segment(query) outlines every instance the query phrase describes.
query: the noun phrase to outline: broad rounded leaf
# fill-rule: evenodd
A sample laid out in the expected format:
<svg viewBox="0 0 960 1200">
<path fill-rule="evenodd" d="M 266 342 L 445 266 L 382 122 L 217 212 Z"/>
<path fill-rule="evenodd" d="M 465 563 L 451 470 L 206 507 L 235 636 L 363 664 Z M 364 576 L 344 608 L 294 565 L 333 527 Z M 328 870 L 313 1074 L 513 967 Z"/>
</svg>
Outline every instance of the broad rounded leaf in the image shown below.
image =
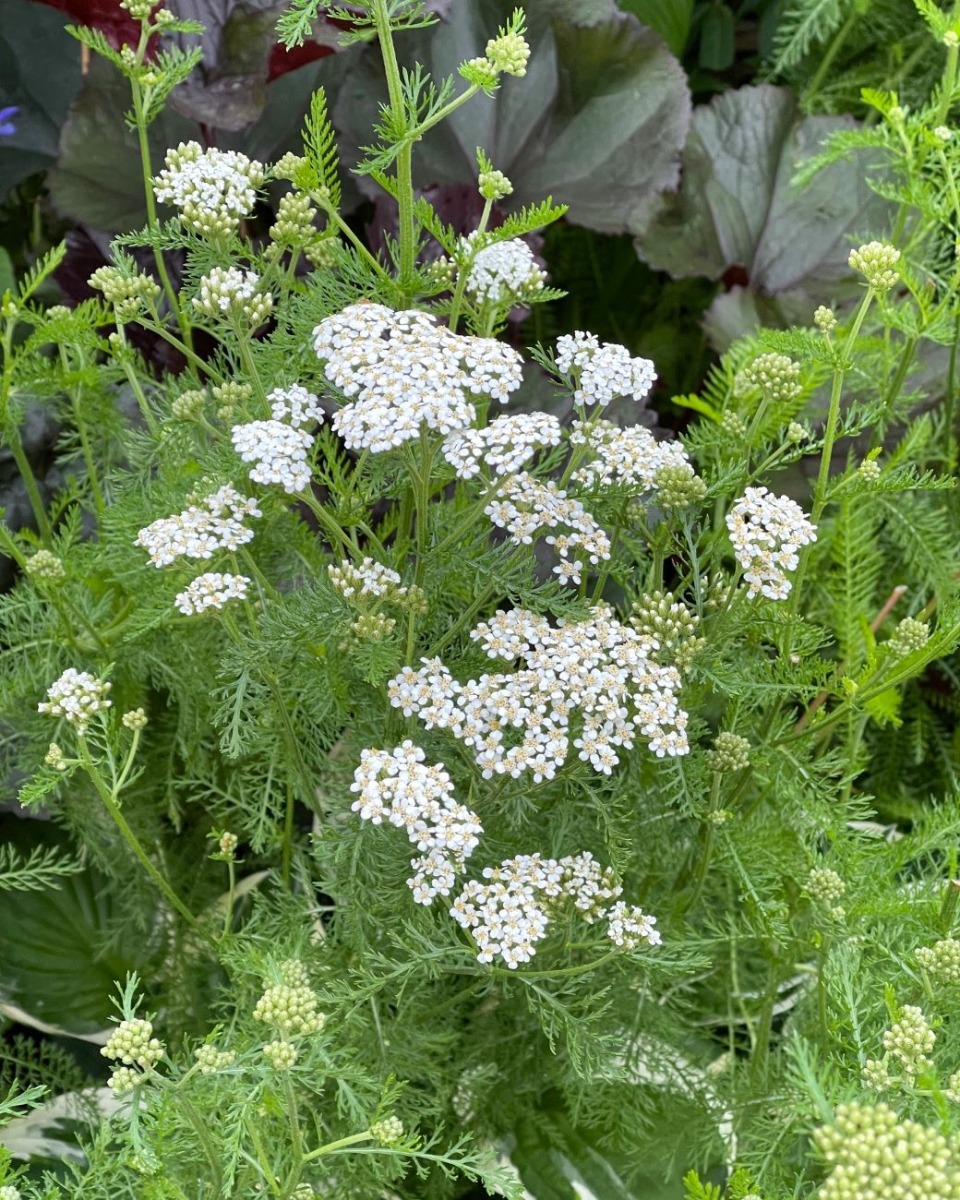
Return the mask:
<svg viewBox="0 0 960 1200">
<path fill-rule="evenodd" d="M 843 118 L 799 116 L 794 97 L 785 89 L 764 85 L 728 92 L 696 110 L 683 158 L 683 182 L 678 192 L 665 201 L 655 220 L 637 239 L 638 253 L 652 266 L 679 278 L 700 275 L 716 280 L 733 268 L 740 268 L 750 288 L 769 296 L 799 291 L 818 302 L 837 297 L 838 288 L 850 279 L 847 257 L 853 235 L 868 231 L 879 222 L 886 206 L 869 188 L 865 158 L 855 155 L 824 169 L 803 189 L 790 182 L 800 163 L 815 153 L 829 134 L 850 124 Z"/>
<path fill-rule="evenodd" d="M 475 182 L 477 146 L 482 146 L 514 185 L 512 205 L 542 200 L 547 194 L 570 207 L 570 220 L 602 232 L 638 232 L 652 214 L 661 191 L 675 187 L 679 177 L 679 156 L 689 125 L 691 108 L 684 70 L 658 37 L 630 15 L 615 12 L 599 20 L 596 5 L 587 6 L 586 17 L 576 21 L 558 17 L 559 0 L 540 0 L 527 6 L 532 54 L 525 78 L 504 78 L 495 99 L 476 98 L 417 145 L 413 162 L 418 186 Z M 455 74 L 459 63 L 478 54 L 515 5 L 503 0 L 481 0 L 453 7 L 449 21 L 403 41 L 407 61 L 427 63 L 435 79 Z M 334 107 L 334 121 L 355 148 L 368 143 L 379 105 L 385 98 L 375 53 L 347 79 Z"/>
<path fill-rule="evenodd" d="M 119 942 L 111 941 L 112 927 L 123 916 L 103 880 L 89 871 L 65 878 L 60 887 L 41 892 L 14 892 L 4 896 L 4 919 L 0 927 L 0 996 L 43 1022 L 71 1032 L 85 1034 L 104 1029 L 115 1012 L 111 999 L 116 993 L 116 983 L 142 963 L 146 949 L 140 936 L 128 929 Z M 110 950 L 101 950 L 109 942 Z"/>
<path fill-rule="evenodd" d="M 80 45 L 65 32 L 63 15 L 51 8 L 21 0 L 0 0 L 0 75 L 4 105 L 17 106 L 17 111 L 12 120 L 14 132 L 0 136 L 0 193 L 5 193 L 29 175 L 50 165 L 57 155 L 59 130 L 68 108 L 80 85 Z"/>
</svg>

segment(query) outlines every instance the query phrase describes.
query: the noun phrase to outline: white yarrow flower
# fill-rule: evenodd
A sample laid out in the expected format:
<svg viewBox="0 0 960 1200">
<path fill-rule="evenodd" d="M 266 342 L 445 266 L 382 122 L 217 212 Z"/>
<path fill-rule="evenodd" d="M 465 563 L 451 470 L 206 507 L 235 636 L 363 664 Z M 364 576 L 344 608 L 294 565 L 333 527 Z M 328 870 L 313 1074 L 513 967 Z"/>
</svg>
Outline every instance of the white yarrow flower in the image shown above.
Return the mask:
<svg viewBox="0 0 960 1200">
<path fill-rule="evenodd" d="M 108 682 L 100 680 L 88 672 L 78 671 L 72 667 L 65 670 L 62 674 L 47 690 L 48 700 L 38 704 L 38 712 L 63 719 L 75 726 L 78 734 L 84 734 L 91 719 L 95 714 L 111 707 L 113 702 L 107 697 L 112 685 Z"/>
<path fill-rule="evenodd" d="M 176 606 L 184 615 L 196 615 L 214 609 L 221 609 L 229 600 L 246 598 L 250 581 L 247 576 L 208 572 L 196 578 L 190 583 L 185 591 L 178 594 L 175 599 Z"/>
<path fill-rule="evenodd" d="M 632 357 L 624 346 L 613 343 L 600 344 L 595 335 L 579 331 L 571 335 L 564 335 L 558 339 L 556 359 L 559 369 L 565 373 L 572 373 L 577 383 L 574 392 L 574 398 L 578 404 L 605 406 L 618 397 L 629 396 L 638 401 L 645 400 L 657 378 L 654 365 L 650 360 Z"/>
<path fill-rule="evenodd" d="M 750 599 L 760 595 L 772 600 L 787 599 L 793 584 L 787 575 L 798 567 L 800 549 L 816 540 L 816 530 L 797 503 L 787 497 L 773 495 L 764 487 L 749 487 L 731 509 L 726 520 L 735 555 L 744 572 Z"/>
</svg>

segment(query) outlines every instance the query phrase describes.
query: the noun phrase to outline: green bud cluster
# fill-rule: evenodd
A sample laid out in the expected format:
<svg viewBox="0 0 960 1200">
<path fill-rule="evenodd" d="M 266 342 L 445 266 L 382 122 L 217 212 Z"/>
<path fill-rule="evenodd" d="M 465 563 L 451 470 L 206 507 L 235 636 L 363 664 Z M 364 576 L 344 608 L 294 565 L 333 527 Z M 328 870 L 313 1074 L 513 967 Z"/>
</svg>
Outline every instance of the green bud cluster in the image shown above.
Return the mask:
<svg viewBox="0 0 960 1200">
<path fill-rule="evenodd" d="M 306 158 L 295 154 L 291 152 L 287 152 L 273 165 L 272 174 L 274 178 L 294 182 L 298 176 L 307 168 L 308 164 Z"/>
<path fill-rule="evenodd" d="M 122 714 L 121 718 L 121 722 L 124 727 L 132 731 L 139 731 L 146 727 L 148 720 L 144 709 L 141 707 L 134 710 L 130 710 Z"/>
<path fill-rule="evenodd" d="M 680 510 L 702 503 L 707 494 L 707 487 L 702 478 L 695 474 L 691 468 L 682 464 L 662 466 L 656 473 L 653 480 L 657 493 L 657 501 L 665 509 Z"/>
<path fill-rule="evenodd" d="M 888 1090 L 892 1087 L 894 1082 L 889 1073 L 885 1060 L 867 1059 L 861 1071 L 861 1077 L 865 1085 L 875 1091 L 880 1092 Z"/>
<path fill-rule="evenodd" d="M 218 404 L 217 415 L 219 420 L 230 421 L 234 419 L 236 408 L 242 408 L 250 402 L 253 396 L 253 386 L 247 383 L 229 380 L 212 388 L 212 395 Z"/>
<path fill-rule="evenodd" d="M 395 1145 L 401 1141 L 404 1135 L 404 1125 L 395 1115 L 373 1123 L 370 1127 L 370 1132 L 378 1143 L 383 1146 Z"/>
<path fill-rule="evenodd" d="M 707 752 L 706 757 L 711 770 L 718 773 L 724 773 L 742 770 L 749 766 L 751 745 L 748 739 L 728 731 L 723 731 L 717 735 L 712 749 Z"/>
<path fill-rule="evenodd" d="M 908 617 L 900 621 L 895 632 L 886 643 L 888 649 L 895 658 L 902 658 L 924 647 L 929 639 L 930 631 L 927 623 Z"/>
<path fill-rule="evenodd" d="M 201 415 L 206 404 L 207 395 L 204 389 L 192 389 L 182 393 L 173 400 L 171 406 L 172 415 L 180 420 L 186 421 L 193 420 Z"/>
<path fill-rule="evenodd" d="M 134 319 L 143 308 L 155 302 L 161 290 L 158 284 L 151 278 L 141 273 L 129 274 L 114 266 L 104 266 L 97 269 L 90 277 L 88 282 L 91 287 L 102 292 L 106 300 L 114 306 L 118 322 L 122 323 Z"/>
<path fill-rule="evenodd" d="M 66 572 L 62 562 L 58 557 L 48 550 L 41 549 L 29 558 L 24 565 L 24 570 L 28 577 L 35 581 L 54 583 L 62 581 L 65 577 Z"/>
<path fill-rule="evenodd" d="M 194 1052 L 201 1074 L 213 1074 L 232 1065 L 236 1057 L 235 1052 L 227 1050 L 219 1050 L 213 1045 L 208 1044 L 198 1047 Z"/>
<path fill-rule="evenodd" d="M 951 938 L 939 940 L 931 947 L 920 947 L 915 952 L 918 961 L 926 972 L 942 982 L 954 984 L 960 983 L 960 941 Z"/>
<path fill-rule="evenodd" d="M 805 888 L 808 895 L 813 899 L 828 905 L 833 905 L 842 898 L 846 891 L 846 884 L 840 875 L 833 869 L 826 867 L 815 867 L 810 870 Z"/>
<path fill-rule="evenodd" d="M 858 474 L 860 478 L 869 483 L 875 482 L 881 477 L 882 469 L 878 461 L 874 458 L 866 458 L 860 464 L 858 468 Z"/>
<path fill-rule="evenodd" d="M 514 188 L 512 184 L 505 174 L 498 170 L 482 171 L 478 177 L 478 186 L 481 197 L 486 200 L 498 201 L 513 193 Z"/>
<path fill-rule="evenodd" d="M 309 241 L 304 247 L 304 253 L 308 260 L 313 266 L 322 270 L 328 270 L 336 264 L 337 258 L 337 251 L 340 244 L 339 237 L 335 234 L 324 234 Z"/>
<path fill-rule="evenodd" d="M 388 617 L 381 613 L 363 613 L 351 624 L 351 629 L 358 641 L 377 643 L 388 638 L 396 626 L 396 620 Z"/>
<path fill-rule="evenodd" d="M 286 1071 L 291 1069 L 295 1066 L 298 1056 L 296 1047 L 290 1042 L 283 1040 L 275 1040 L 264 1045 L 262 1052 L 264 1056 L 276 1071 Z"/>
<path fill-rule="evenodd" d="M 272 1026 L 286 1039 L 292 1036 L 313 1034 L 322 1031 L 326 1018 L 317 1008 L 318 1001 L 309 984 L 309 976 L 303 964 L 297 960 L 289 960 L 280 965 L 279 972 L 282 982 L 278 984 L 268 984 L 256 1005 L 253 1014 L 254 1018 Z"/>
<path fill-rule="evenodd" d="M 676 599 L 673 593 L 657 591 L 634 603 L 631 624 L 641 633 L 656 640 L 659 646 L 659 657 L 664 661 L 670 662 L 682 671 L 687 671 L 705 643 L 705 639 L 698 636 L 699 617 Z"/>
<path fill-rule="evenodd" d="M 488 41 L 485 50 L 485 56 L 497 72 L 517 77 L 525 76 L 530 54 L 530 47 L 523 36 L 516 32 L 502 32 L 499 36 Z"/>
<path fill-rule="evenodd" d="M 826 306 L 822 305 L 815 310 L 813 317 L 816 327 L 825 335 L 830 333 L 837 327 L 838 321 L 836 316 L 832 309 Z"/>
<path fill-rule="evenodd" d="M 289 192 L 280 198 L 275 224 L 269 229 L 269 237 L 279 246 L 298 246 L 312 239 L 316 233 L 314 222 L 318 210 L 311 203 L 309 195 L 303 192 Z"/>
<path fill-rule="evenodd" d="M 273 296 L 268 292 L 258 291 L 259 277 L 255 272 L 234 267 L 226 268 L 214 267 L 200 281 L 200 291 L 192 300 L 192 304 L 200 314 L 211 319 L 237 321 L 255 329 L 267 320 L 273 308 Z"/>
<path fill-rule="evenodd" d="M 731 410 L 729 410 L 723 413 L 721 420 L 721 427 L 728 433 L 737 438 L 745 438 L 747 431 L 747 426 L 741 415 Z"/>
<path fill-rule="evenodd" d="M 883 1034 L 883 1048 L 900 1063 L 905 1077 L 909 1082 L 919 1074 L 932 1069 L 933 1064 L 929 1056 L 933 1049 L 937 1036 L 930 1027 L 922 1010 L 917 1006 L 905 1005 L 901 1010 L 899 1019 Z"/>
<path fill-rule="evenodd" d="M 149 18 L 156 0 L 120 0 L 120 7 L 128 12 L 136 21 L 145 21 Z"/>
<path fill-rule="evenodd" d="M 797 422 L 791 422 L 788 426 L 786 432 L 786 440 L 792 444 L 798 444 L 808 439 L 809 434 L 803 425 Z"/>
<path fill-rule="evenodd" d="M 163 1055 L 164 1049 L 160 1041 L 153 1036 L 153 1027 L 150 1021 L 143 1019 L 135 1019 L 121 1021 L 101 1050 L 101 1055 L 129 1066 L 136 1065 L 145 1070 L 152 1068 Z"/>
<path fill-rule="evenodd" d="M 848 262 L 851 268 L 860 272 L 864 277 L 869 287 L 878 292 L 887 292 L 899 282 L 900 276 L 896 268 L 901 256 L 900 251 L 887 243 L 872 241 L 850 252 Z"/>
<path fill-rule="evenodd" d="M 939 1131 L 927 1128 L 910 1119 L 901 1121 L 889 1106 L 882 1104 L 873 1107 L 853 1103 L 838 1106 L 834 1124 L 814 1131 L 814 1140 L 825 1160 L 834 1169 L 817 1194 L 819 1200 L 875 1200 L 879 1197 L 900 1200 L 958 1200 L 960 1196 L 960 1173 L 951 1145 Z"/>
<path fill-rule="evenodd" d="M 67 764 L 61 748 L 55 743 L 50 743 L 48 750 L 44 758 L 44 763 L 53 769 L 61 772 L 67 770 Z"/>
<path fill-rule="evenodd" d="M 768 353 L 760 356 L 741 372 L 744 379 L 749 385 L 759 388 L 773 401 L 779 403 L 793 401 L 802 391 L 800 380 L 800 364 L 785 355 L 774 353 Z"/>
</svg>

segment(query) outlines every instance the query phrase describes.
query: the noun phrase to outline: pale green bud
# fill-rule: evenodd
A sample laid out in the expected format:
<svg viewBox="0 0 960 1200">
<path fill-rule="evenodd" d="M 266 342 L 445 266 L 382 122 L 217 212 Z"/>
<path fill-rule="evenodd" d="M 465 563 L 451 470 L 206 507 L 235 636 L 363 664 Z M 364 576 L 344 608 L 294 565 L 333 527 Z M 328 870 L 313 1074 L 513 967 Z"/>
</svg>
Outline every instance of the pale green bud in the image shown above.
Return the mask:
<svg viewBox="0 0 960 1200">
<path fill-rule="evenodd" d="M 898 272 L 895 268 L 901 257 L 900 251 L 885 242 L 873 241 L 851 251 L 848 260 L 850 266 L 861 273 L 870 287 L 877 292 L 887 292 L 896 285 L 900 277 Z"/>
</svg>

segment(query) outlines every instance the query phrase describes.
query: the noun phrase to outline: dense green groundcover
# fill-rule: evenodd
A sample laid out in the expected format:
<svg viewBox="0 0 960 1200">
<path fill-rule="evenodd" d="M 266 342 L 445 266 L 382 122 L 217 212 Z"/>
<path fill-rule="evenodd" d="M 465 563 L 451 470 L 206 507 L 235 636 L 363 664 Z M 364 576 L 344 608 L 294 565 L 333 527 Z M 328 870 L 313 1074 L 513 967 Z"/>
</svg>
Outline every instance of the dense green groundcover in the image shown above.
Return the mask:
<svg viewBox="0 0 960 1200">
<path fill-rule="evenodd" d="M 0 179 L 10 190 L 0 218 L 0 486 L 2 490 L 0 638 L 0 1200 L 253 1200 L 532 1197 L 536 1200 L 960 1200 L 960 519 L 957 500 L 960 262 L 960 3 L 860 0 L 619 0 L 372 0 L 347 5 L 63 0 L 65 14 L 22 0 L 0 0 Z"/>
</svg>

